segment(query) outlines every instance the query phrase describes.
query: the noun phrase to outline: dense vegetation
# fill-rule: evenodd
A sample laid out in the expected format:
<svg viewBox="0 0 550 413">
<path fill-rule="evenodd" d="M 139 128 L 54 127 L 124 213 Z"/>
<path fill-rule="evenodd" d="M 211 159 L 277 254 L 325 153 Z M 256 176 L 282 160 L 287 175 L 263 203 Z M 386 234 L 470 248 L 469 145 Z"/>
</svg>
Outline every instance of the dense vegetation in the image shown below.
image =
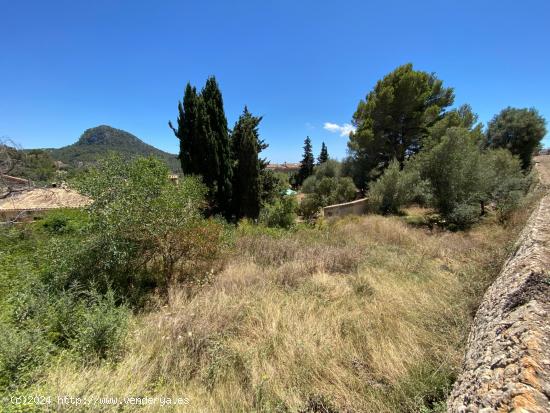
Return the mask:
<svg viewBox="0 0 550 413">
<path fill-rule="evenodd" d="M 300 204 L 289 187 L 289 176 L 268 171 L 260 154 L 267 146 L 258 133 L 261 120 L 245 109 L 230 131 L 227 125 L 221 92 L 213 77 L 200 92 L 188 84 L 178 110 L 177 127 L 170 125 L 180 143 L 179 163 L 185 175 L 177 183 L 169 179 L 170 167 L 155 153 L 148 157 L 133 156 L 148 150 L 122 132 L 103 127 L 88 130 L 68 152 L 71 160 L 94 160 L 71 180 L 72 186 L 95 201 L 82 211 L 56 211 L 32 222 L 2 227 L 0 234 L 0 353 L 0 396 L 29 394 L 92 397 L 186 396 L 190 411 L 324 412 L 364 411 L 383 412 L 444 412 L 444 401 L 459 368 L 470 322 L 484 291 L 493 280 L 537 197 L 532 192 L 531 156 L 539 144 L 545 124 L 535 111 L 507 109 L 484 131 L 468 104 L 449 110 L 454 94 L 435 76 L 405 65 L 384 77 L 359 105 L 353 119 L 358 129 L 350 134 L 350 157 L 342 163 L 330 158 L 324 143 L 316 163 L 310 137 L 306 138 L 300 171 L 294 179 L 302 193 Z M 373 214 L 327 222 L 317 214 L 322 206 L 354 200 L 361 192 L 368 197 Z M 134 148 L 96 160 L 97 148 L 114 148 L 123 142 Z M 3 404 L 1 412 L 45 410 L 31 403 L 20 406 Z M 143 411 L 179 411 L 181 406 L 148 405 Z M 126 411 L 136 407 L 102 404 L 101 412 Z M 77 407 L 78 411 L 98 411 L 98 405 Z M 41 167 L 43 152 L 33 161 Z M 298 223 L 297 212 L 306 220 Z"/>
</svg>

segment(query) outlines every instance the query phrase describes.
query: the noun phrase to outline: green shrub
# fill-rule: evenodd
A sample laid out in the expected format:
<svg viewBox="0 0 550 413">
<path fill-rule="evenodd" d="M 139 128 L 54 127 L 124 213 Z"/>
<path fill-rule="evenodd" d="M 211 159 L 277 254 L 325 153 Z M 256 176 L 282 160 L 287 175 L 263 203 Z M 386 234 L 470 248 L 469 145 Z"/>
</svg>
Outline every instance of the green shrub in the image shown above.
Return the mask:
<svg viewBox="0 0 550 413">
<path fill-rule="evenodd" d="M 51 345 L 42 336 L 40 330 L 36 329 L 29 330 L 18 326 L 3 325 L 0 337 L 0 389 L 10 389 L 31 384 L 35 378 L 36 371 L 45 363 L 52 349 Z"/>
<path fill-rule="evenodd" d="M 506 222 L 510 216 L 512 212 L 518 208 L 524 195 L 530 186 L 529 178 L 523 174 L 520 160 L 517 156 L 513 156 L 507 149 L 497 149 L 495 150 L 489 150 L 484 153 L 483 159 L 486 173 L 487 189 L 488 198 L 494 203 L 498 218 L 501 223 Z"/>
<path fill-rule="evenodd" d="M 313 194 L 307 194 L 300 203 L 298 211 L 303 218 L 307 220 L 312 220 L 318 213 L 322 205 L 321 201 L 317 195 Z"/>
<path fill-rule="evenodd" d="M 370 203 L 380 212 L 384 214 L 391 213 L 398 213 L 400 209 L 414 198 L 416 192 L 416 188 L 420 182 L 420 178 L 417 172 L 413 170 L 400 170 L 399 161 L 393 160 L 383 174 L 371 187 L 368 195 L 370 199 Z"/>
<path fill-rule="evenodd" d="M 284 196 L 279 199 L 276 199 L 273 203 L 265 205 L 262 209 L 260 215 L 260 222 L 269 227 L 289 228 L 294 225 L 296 218 L 297 202 L 295 196 Z"/>
<path fill-rule="evenodd" d="M 216 258 L 220 245 L 223 231 L 221 227 L 203 217 L 202 213 L 205 206 L 206 188 L 196 177 L 185 177 L 176 184 L 169 180 L 169 170 L 163 162 L 153 158 L 136 158 L 128 162 L 117 156 L 113 156 L 102 161 L 82 177 L 76 184 L 80 191 L 95 200 L 88 208 L 90 222 L 78 243 L 72 239 L 66 238 L 53 242 L 49 255 L 49 270 L 45 278 L 59 289 L 64 289 L 76 284 L 87 288 L 92 285 L 104 294 L 110 287 L 135 303 L 139 303 L 145 291 L 157 287 L 166 292 L 166 287 L 179 279 L 188 272 L 189 267 L 203 261 Z"/>
<path fill-rule="evenodd" d="M 87 215 L 84 211 L 67 209 L 65 210 L 56 210 L 47 213 L 40 222 L 41 226 L 50 234 L 65 234 L 72 233 L 83 228 L 87 223 Z"/>
<path fill-rule="evenodd" d="M 87 304 L 82 304 L 79 310 L 78 324 L 75 327 L 74 337 L 70 340 L 70 345 L 74 352 L 86 361 L 109 360 L 116 360 L 121 354 L 124 347 L 124 340 L 127 329 L 130 311 L 123 305 L 117 305 L 113 292 L 110 290 L 104 295 L 100 295 L 96 293 L 91 293 Z"/>
</svg>

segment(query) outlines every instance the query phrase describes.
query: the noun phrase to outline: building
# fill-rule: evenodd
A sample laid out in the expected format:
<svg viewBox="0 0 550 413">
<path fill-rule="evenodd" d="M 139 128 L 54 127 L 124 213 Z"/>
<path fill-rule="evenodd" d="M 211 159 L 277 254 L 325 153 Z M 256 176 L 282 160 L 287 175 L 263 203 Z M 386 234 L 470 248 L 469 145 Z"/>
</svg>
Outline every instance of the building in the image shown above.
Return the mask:
<svg viewBox="0 0 550 413">
<path fill-rule="evenodd" d="M 271 170 L 277 172 L 291 173 L 296 172 L 298 171 L 300 167 L 300 163 L 289 163 L 285 162 L 281 164 L 268 164 L 266 167 L 267 170 Z"/>
<path fill-rule="evenodd" d="M 84 196 L 73 190 L 63 187 L 58 187 L 54 188 L 36 188 L 26 189 L 11 193 L 6 197 L 0 200 L 0 221 L 19 221 L 31 218 L 36 215 L 49 210 L 71 208 L 80 208 L 90 204 L 92 202 L 90 198 Z"/>
</svg>

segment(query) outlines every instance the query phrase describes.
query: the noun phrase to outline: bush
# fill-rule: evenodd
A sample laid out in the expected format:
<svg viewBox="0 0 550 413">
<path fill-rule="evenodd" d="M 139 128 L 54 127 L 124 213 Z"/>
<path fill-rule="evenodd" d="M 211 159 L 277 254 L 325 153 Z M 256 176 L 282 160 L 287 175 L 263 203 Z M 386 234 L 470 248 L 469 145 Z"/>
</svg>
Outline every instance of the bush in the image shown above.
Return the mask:
<svg viewBox="0 0 550 413">
<path fill-rule="evenodd" d="M 299 213 L 304 219 L 308 220 L 312 220 L 318 213 L 322 205 L 318 197 L 313 194 L 307 194 L 300 203 L 299 208 Z"/>
<path fill-rule="evenodd" d="M 529 178 L 523 174 L 520 159 L 512 155 L 507 149 L 497 149 L 495 150 L 488 150 L 484 155 L 484 161 L 487 183 L 487 195 L 494 203 L 498 218 L 501 223 L 506 222 L 514 210 L 518 208 L 522 198 L 529 187 Z"/>
<path fill-rule="evenodd" d="M 420 180 L 419 174 L 414 170 L 400 170 L 399 161 L 393 160 L 383 174 L 371 187 L 369 191 L 369 196 L 371 205 L 383 214 L 392 213 L 398 213 L 401 207 L 405 205 L 415 197 L 417 187 L 419 186 Z"/>
<path fill-rule="evenodd" d="M 432 206 L 436 208 L 445 220 L 460 228 L 466 228 L 479 219 L 482 203 L 487 200 L 487 178 L 485 173 L 480 150 L 475 140 L 468 129 L 459 127 L 451 127 L 437 144 L 427 150 L 420 152 L 411 162 L 410 168 L 417 171 L 421 179 L 426 180 L 429 184 L 428 192 L 430 193 Z"/>
<path fill-rule="evenodd" d="M 74 337 L 70 342 L 71 347 L 84 361 L 109 360 L 116 360 L 122 353 L 129 317 L 129 310 L 124 306 L 117 306 L 113 291 L 109 290 L 105 295 L 100 295 L 96 293 L 91 293 L 87 305 L 81 305 L 79 312 L 78 323 L 75 327 Z"/>
<path fill-rule="evenodd" d="M 53 245 L 50 254 L 51 265 L 48 276 L 61 290 L 77 283 L 84 286 L 93 286 L 104 294 L 109 287 L 138 303 L 144 290 L 158 286 L 166 293 L 168 285 L 187 275 L 191 266 L 216 258 L 223 233 L 221 226 L 204 218 L 202 214 L 205 203 L 206 188 L 196 177 L 185 177 L 175 184 L 169 180 L 169 170 L 163 162 L 153 158 L 136 158 L 129 162 L 117 156 L 113 156 L 100 162 L 96 168 L 92 169 L 77 182 L 78 188 L 95 201 L 88 207 L 90 223 L 75 249 L 74 240 L 61 240 Z M 193 277 L 207 274 L 197 273 Z"/>
<path fill-rule="evenodd" d="M 265 205 L 261 211 L 260 216 L 260 222 L 269 227 L 276 227 L 288 229 L 294 225 L 296 218 L 297 202 L 295 196 L 284 196 L 281 198 L 276 200 L 270 204 Z"/>
<path fill-rule="evenodd" d="M 27 330 L 18 326 L 11 326 L 3 325 L 0 337 L 0 389 L 10 389 L 31 384 L 35 377 L 35 372 L 47 359 L 52 349 L 50 344 L 45 340 L 38 329 Z"/>
<path fill-rule="evenodd" d="M 87 215 L 83 212 L 79 210 L 57 210 L 48 212 L 40 222 L 43 228 L 50 234 L 65 234 L 72 233 L 83 228 L 87 222 Z"/>
</svg>

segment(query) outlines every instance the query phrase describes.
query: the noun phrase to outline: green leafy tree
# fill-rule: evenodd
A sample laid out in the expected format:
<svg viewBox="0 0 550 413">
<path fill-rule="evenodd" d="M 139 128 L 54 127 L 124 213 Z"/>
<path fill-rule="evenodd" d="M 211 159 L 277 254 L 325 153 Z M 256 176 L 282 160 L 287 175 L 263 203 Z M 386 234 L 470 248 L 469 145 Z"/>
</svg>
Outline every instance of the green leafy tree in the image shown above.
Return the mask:
<svg viewBox="0 0 550 413">
<path fill-rule="evenodd" d="M 259 137 L 258 126 L 262 118 L 253 116 L 245 105 L 243 113 L 239 118 L 235 125 L 232 135 L 232 153 L 234 158 L 233 193 L 233 211 L 237 219 L 245 217 L 256 219 L 259 215 L 261 202 L 260 173 L 261 163 L 258 156 L 260 149 L 260 141 Z"/>
<path fill-rule="evenodd" d="M 415 157 L 414 161 L 421 177 L 429 182 L 433 205 L 448 222 L 460 228 L 467 227 L 479 219 L 482 212 L 484 202 L 487 200 L 487 176 L 484 170 L 482 155 L 479 146 L 466 128 L 450 127 L 439 143 L 432 148 L 420 153 Z"/>
<path fill-rule="evenodd" d="M 351 201 L 355 199 L 357 191 L 352 179 L 349 177 L 344 177 L 340 174 L 342 169 L 339 162 L 329 159 L 328 161 L 314 168 L 314 173 L 305 180 L 302 187 L 302 191 L 306 194 L 300 205 L 300 212 L 305 218 L 310 219 L 317 213 L 320 208 L 330 205 Z"/>
<path fill-rule="evenodd" d="M 329 159 L 329 156 L 327 147 L 323 141 L 320 153 L 318 159 L 317 158 L 318 164 L 321 164 L 325 162 Z"/>
<path fill-rule="evenodd" d="M 512 212 L 518 208 L 524 195 L 528 190 L 530 182 L 529 178 L 523 173 L 520 159 L 516 156 L 512 155 L 507 149 L 499 148 L 498 149 L 486 151 L 483 155 L 483 159 L 487 196 L 494 204 L 498 219 L 501 223 L 505 223 L 509 218 Z"/>
<path fill-rule="evenodd" d="M 298 185 L 301 185 L 307 177 L 309 177 L 313 172 L 315 160 L 313 155 L 312 148 L 311 140 L 308 135 L 304 141 L 304 147 L 303 145 L 304 152 L 302 160 L 300 164 L 300 168 L 298 172 L 297 181 Z"/>
<path fill-rule="evenodd" d="M 295 196 L 290 195 L 288 196 L 282 196 L 276 199 L 271 203 L 265 205 L 260 214 L 260 222 L 269 227 L 290 228 L 293 226 L 296 220 L 297 201 Z"/>
<path fill-rule="evenodd" d="M 368 94 L 366 100 L 361 100 L 353 117 L 353 121 L 356 131 L 351 133 L 348 145 L 352 158 L 359 166 L 355 171 L 354 178 L 359 188 L 365 188 L 368 181 L 380 175 L 393 159 L 397 160 L 402 168 L 406 159 L 411 155 L 419 151 L 430 127 L 443 117 L 446 108 L 452 104 L 454 99 L 453 89 L 443 87 L 443 83 L 433 74 L 414 70 L 411 63 L 399 67 L 378 81 L 373 91 Z"/>
<path fill-rule="evenodd" d="M 487 133 L 487 140 L 486 145 L 491 148 L 507 148 L 513 155 L 518 155 L 521 160 L 523 169 L 529 168 L 534 154 L 540 147 L 540 143 L 546 133 L 546 121 L 535 108 L 527 109 L 520 109 L 508 107 L 495 116 L 489 123 Z"/>
<path fill-rule="evenodd" d="M 206 187 L 195 177 L 188 175 L 175 184 L 169 178 L 169 170 L 166 164 L 156 158 L 135 158 L 129 162 L 116 155 L 104 160 L 85 174 L 75 184 L 82 193 L 93 199 L 93 203 L 88 207 L 90 222 L 83 233 L 77 249 L 73 244 L 61 244 L 51 252 L 52 276 L 52 283 L 62 289 L 74 284 L 95 286 L 103 292 L 110 286 L 125 297 L 139 297 L 146 286 L 158 286 L 164 292 L 170 284 L 193 277 L 205 276 L 206 270 L 202 273 L 201 264 L 216 256 L 221 230 L 215 221 L 205 219 L 202 214 L 205 203 Z"/>
<path fill-rule="evenodd" d="M 446 112 L 442 118 L 429 128 L 429 133 L 423 143 L 423 149 L 427 149 L 432 147 L 441 141 L 442 137 L 446 134 L 447 130 L 452 127 L 460 127 L 468 130 L 473 139 L 481 145 L 484 138 L 483 130 L 483 125 L 478 122 L 478 116 L 472 110 L 471 105 L 465 104 L 457 108 Z"/>
</svg>

